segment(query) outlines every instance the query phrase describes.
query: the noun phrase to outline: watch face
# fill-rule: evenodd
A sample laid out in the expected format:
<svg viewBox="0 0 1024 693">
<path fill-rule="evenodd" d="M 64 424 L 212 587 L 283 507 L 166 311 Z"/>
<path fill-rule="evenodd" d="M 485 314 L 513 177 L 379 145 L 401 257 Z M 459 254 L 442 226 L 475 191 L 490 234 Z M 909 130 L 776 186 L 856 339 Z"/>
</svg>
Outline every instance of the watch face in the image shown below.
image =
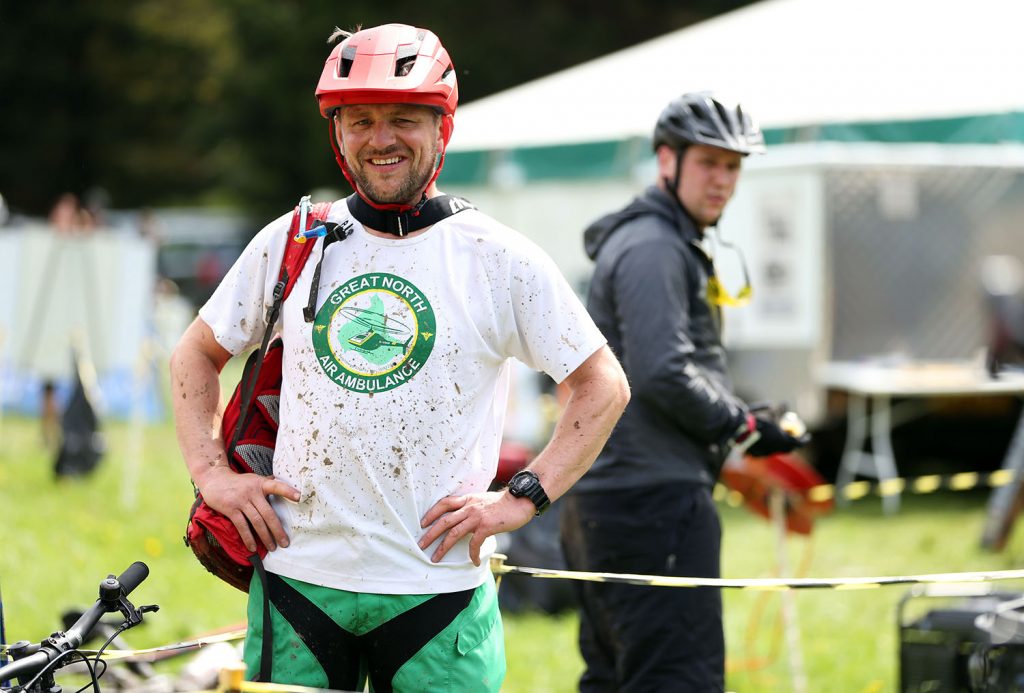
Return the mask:
<svg viewBox="0 0 1024 693">
<path fill-rule="evenodd" d="M 515 475 L 510 481 L 510 489 L 515 492 L 520 493 L 524 493 L 534 482 L 532 475 L 520 473 Z"/>
</svg>

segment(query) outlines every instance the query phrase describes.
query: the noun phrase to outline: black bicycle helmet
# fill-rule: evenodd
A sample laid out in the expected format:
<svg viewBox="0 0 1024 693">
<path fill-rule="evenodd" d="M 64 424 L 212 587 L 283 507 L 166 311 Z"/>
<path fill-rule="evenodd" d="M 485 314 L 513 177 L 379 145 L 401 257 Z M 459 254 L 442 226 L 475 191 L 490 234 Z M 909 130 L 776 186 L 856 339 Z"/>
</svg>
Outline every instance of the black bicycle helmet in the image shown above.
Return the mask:
<svg viewBox="0 0 1024 693">
<path fill-rule="evenodd" d="M 765 152 L 764 136 L 756 122 L 742 108 L 739 104 L 722 101 L 713 92 L 688 92 L 671 102 L 664 108 L 657 121 L 653 137 L 653 147 L 656 151 L 660 145 L 666 145 L 676 150 L 680 150 L 691 144 L 702 144 L 716 147 L 746 155 Z"/>
</svg>

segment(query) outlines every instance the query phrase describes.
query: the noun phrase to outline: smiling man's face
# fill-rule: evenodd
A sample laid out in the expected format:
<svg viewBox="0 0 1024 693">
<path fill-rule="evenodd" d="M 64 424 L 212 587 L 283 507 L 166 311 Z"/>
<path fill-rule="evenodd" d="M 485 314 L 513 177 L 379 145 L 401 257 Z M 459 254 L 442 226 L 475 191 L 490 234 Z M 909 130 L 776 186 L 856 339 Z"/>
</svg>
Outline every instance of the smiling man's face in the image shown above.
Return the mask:
<svg viewBox="0 0 1024 693">
<path fill-rule="evenodd" d="M 335 118 L 336 135 L 351 176 L 364 196 L 379 204 L 413 205 L 417 203 L 434 173 L 438 154 L 442 145 L 440 117 L 434 110 L 425 106 L 402 104 L 373 104 L 342 107 Z"/>
</svg>

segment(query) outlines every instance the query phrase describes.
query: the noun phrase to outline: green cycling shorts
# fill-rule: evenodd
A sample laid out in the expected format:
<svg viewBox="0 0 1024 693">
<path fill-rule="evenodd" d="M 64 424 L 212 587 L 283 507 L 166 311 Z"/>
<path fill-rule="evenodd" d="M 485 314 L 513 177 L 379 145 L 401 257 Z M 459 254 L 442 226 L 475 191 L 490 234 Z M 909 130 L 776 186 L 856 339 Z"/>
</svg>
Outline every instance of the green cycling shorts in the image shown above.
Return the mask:
<svg viewBox="0 0 1024 693">
<path fill-rule="evenodd" d="M 455 593 L 432 595 L 397 595 L 358 593 L 319 586 L 267 573 L 272 625 L 272 682 L 345 691 L 363 691 L 368 680 L 373 693 L 424 691 L 480 692 L 500 690 L 505 674 L 504 638 L 495 585 L 492 576 L 478 588 Z M 248 629 L 244 647 L 247 676 L 251 681 L 259 675 L 263 642 L 263 586 L 255 575 L 250 587 Z"/>
</svg>

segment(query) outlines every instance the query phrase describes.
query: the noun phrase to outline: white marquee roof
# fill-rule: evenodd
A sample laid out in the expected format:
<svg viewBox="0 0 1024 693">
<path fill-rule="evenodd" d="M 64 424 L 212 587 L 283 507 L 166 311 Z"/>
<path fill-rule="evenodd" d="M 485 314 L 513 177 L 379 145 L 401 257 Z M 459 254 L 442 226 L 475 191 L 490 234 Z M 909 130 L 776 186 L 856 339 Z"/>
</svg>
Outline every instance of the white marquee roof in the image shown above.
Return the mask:
<svg viewBox="0 0 1024 693">
<path fill-rule="evenodd" d="M 616 140 L 648 136 L 663 105 L 685 91 L 713 89 L 739 99 L 765 128 L 834 123 L 933 119 L 1024 111 L 1024 0 L 765 0 L 750 6 L 467 104 L 458 111 L 451 151 L 473 151 Z"/>
</svg>

